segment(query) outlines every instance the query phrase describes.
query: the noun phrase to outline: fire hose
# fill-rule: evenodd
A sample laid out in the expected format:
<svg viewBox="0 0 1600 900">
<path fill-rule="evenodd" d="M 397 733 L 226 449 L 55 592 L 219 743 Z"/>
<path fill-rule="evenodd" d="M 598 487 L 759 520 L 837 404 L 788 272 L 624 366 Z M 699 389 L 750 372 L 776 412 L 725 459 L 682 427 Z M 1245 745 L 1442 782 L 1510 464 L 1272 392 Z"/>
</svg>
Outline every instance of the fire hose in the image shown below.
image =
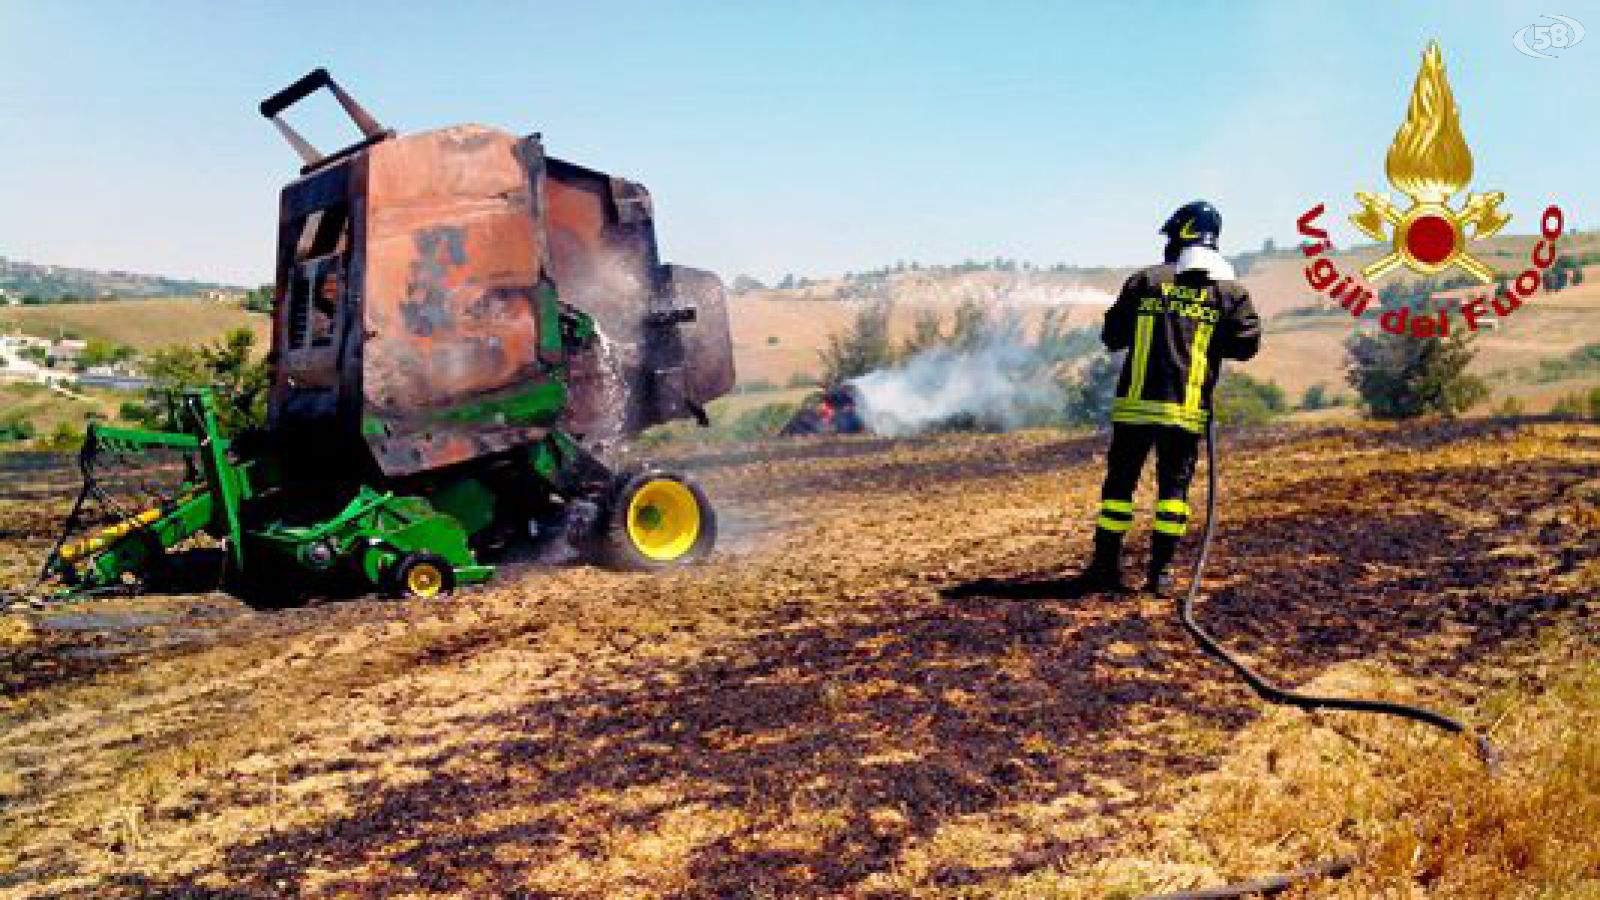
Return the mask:
<svg viewBox="0 0 1600 900">
<path fill-rule="evenodd" d="M 1218 491 L 1215 415 L 1208 417 L 1206 435 L 1207 484 L 1206 517 L 1188 588 L 1178 599 L 1177 612 L 1184 629 L 1206 653 L 1226 665 L 1263 700 L 1271 704 L 1292 706 L 1307 711 L 1322 709 L 1388 715 L 1427 724 L 1453 734 L 1473 736 L 1478 755 L 1492 774 L 1497 768 L 1498 754 L 1485 735 L 1475 734 L 1460 721 L 1427 708 L 1391 701 L 1310 694 L 1289 690 L 1271 683 L 1233 654 L 1199 624 L 1193 613 L 1214 532 Z M 1222 900 L 1250 896 L 1267 896 L 1283 892 L 1298 882 L 1319 877 L 1340 877 L 1360 863 L 1360 856 L 1344 856 L 1311 864 L 1295 871 L 1219 887 L 1147 896 L 1143 900 Z"/>
</svg>

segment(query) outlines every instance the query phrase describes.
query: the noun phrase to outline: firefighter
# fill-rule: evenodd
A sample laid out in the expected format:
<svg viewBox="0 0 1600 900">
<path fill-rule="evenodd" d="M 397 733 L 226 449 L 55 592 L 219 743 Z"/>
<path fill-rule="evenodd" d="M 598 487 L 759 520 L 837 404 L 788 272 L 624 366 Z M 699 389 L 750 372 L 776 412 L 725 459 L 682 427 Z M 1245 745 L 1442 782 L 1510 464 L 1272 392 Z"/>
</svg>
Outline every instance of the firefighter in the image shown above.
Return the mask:
<svg viewBox="0 0 1600 900">
<path fill-rule="evenodd" d="M 1177 209 L 1160 230 L 1167 240 L 1163 264 L 1139 270 L 1127 279 L 1114 305 L 1106 312 L 1101 340 L 1110 352 L 1127 350 L 1112 406 L 1112 434 L 1095 533 L 1093 559 L 1076 581 L 1081 592 L 1125 592 L 1120 563 L 1123 540 L 1134 521 L 1133 493 L 1152 447 L 1156 456 L 1157 489 L 1146 590 L 1161 597 L 1171 588 L 1166 570 L 1190 519 L 1187 497 L 1221 359 L 1248 360 L 1258 352 L 1261 335 L 1260 321 L 1246 290 L 1217 249 L 1222 217 L 1211 203 L 1196 200 Z"/>
</svg>

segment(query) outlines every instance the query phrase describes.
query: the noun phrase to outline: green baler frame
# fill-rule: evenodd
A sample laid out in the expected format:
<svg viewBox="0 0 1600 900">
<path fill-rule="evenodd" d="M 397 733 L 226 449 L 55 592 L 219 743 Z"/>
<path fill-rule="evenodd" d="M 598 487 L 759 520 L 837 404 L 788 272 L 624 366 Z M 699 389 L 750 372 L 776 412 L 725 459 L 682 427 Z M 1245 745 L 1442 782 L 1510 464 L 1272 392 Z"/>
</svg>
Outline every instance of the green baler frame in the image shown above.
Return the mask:
<svg viewBox="0 0 1600 900">
<path fill-rule="evenodd" d="M 426 553 L 448 566 L 457 584 L 482 583 L 493 576 L 493 567 L 480 565 L 468 544 L 468 524 L 438 509 L 426 499 L 362 485 L 340 511 L 321 521 L 292 524 L 275 519 L 257 522 L 249 507 L 267 485 L 258 485 L 252 475 L 267 469 L 258 459 L 236 461 L 231 440 L 220 428 L 213 392 L 203 389 L 182 392 L 174 408 L 175 431 L 92 426 L 87 435 L 82 461 L 86 484 L 67 526 L 70 533 L 87 498 L 94 492 L 93 458 L 103 452 L 138 454 L 158 449 L 185 453 L 192 469 L 173 499 L 70 544 L 63 539 L 47 560 L 45 572 L 68 585 L 58 598 L 114 589 L 152 568 L 159 555 L 204 532 L 222 540 L 232 584 L 271 581 L 294 565 L 308 574 L 328 573 L 345 560 L 344 573 L 357 573 L 371 586 L 384 586 L 386 573 L 407 556 Z M 471 507 L 470 499 L 453 505 Z"/>
</svg>

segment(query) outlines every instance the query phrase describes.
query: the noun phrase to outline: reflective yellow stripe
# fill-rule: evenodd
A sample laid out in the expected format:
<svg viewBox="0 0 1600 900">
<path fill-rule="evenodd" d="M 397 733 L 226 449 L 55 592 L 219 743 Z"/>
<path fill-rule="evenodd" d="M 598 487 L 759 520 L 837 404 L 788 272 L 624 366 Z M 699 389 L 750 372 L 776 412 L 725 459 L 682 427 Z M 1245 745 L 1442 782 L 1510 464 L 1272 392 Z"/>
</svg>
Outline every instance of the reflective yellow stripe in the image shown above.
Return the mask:
<svg viewBox="0 0 1600 900">
<path fill-rule="evenodd" d="M 1200 408 L 1203 385 L 1207 375 L 1208 365 L 1207 351 L 1214 325 L 1209 322 L 1201 322 L 1197 328 L 1190 351 L 1189 372 L 1184 405 L 1185 409 L 1196 410 Z"/>
<path fill-rule="evenodd" d="M 1152 526 L 1155 531 L 1166 534 L 1180 536 L 1184 534 L 1187 527 L 1186 523 L 1171 522 L 1157 519 Z"/>
<path fill-rule="evenodd" d="M 1202 409 L 1189 409 L 1177 403 L 1138 400 L 1127 398 L 1115 398 L 1112 407 L 1112 421 L 1130 424 L 1148 424 L 1177 425 L 1193 432 L 1202 431 L 1209 412 Z"/>
<path fill-rule="evenodd" d="M 1123 532 L 1127 531 L 1131 528 L 1132 524 L 1131 520 L 1121 520 L 1112 518 L 1105 516 L 1099 516 L 1096 521 L 1096 526 L 1107 531 L 1118 532 Z"/>
<path fill-rule="evenodd" d="M 1134 510 L 1134 503 L 1130 500 L 1107 499 L 1102 501 L 1101 505 L 1103 509 L 1110 511 L 1132 513 Z"/>
<path fill-rule="evenodd" d="M 1185 501 L 1178 499 L 1162 499 L 1157 502 L 1156 508 L 1157 512 L 1175 513 L 1187 516 L 1190 511 L 1190 507 Z"/>
<path fill-rule="evenodd" d="M 1141 397 L 1145 379 L 1154 321 L 1154 316 L 1141 315 L 1137 318 L 1135 341 L 1133 351 L 1132 368 L 1127 398 L 1136 400 Z"/>
</svg>

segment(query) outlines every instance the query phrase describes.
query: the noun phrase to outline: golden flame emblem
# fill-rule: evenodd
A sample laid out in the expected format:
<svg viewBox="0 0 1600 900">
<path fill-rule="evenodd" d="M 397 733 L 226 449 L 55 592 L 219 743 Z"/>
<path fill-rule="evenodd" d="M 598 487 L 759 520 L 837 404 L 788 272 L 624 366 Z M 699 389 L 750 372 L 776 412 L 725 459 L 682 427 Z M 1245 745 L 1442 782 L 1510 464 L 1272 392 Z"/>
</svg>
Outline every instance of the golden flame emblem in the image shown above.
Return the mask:
<svg viewBox="0 0 1600 900">
<path fill-rule="evenodd" d="M 1364 207 L 1349 220 L 1372 240 L 1392 242 L 1392 252 L 1364 268 L 1364 274 L 1370 279 L 1380 278 L 1402 263 L 1420 274 L 1432 274 L 1456 265 L 1486 284 L 1494 282 L 1493 270 L 1466 250 L 1468 242 L 1496 234 L 1511 218 L 1497 208 L 1504 199 L 1503 191 L 1469 194 L 1459 211 L 1449 206 L 1449 200 L 1472 180 L 1473 158 L 1461 130 L 1458 109 L 1446 75 L 1443 57 L 1437 42 L 1429 42 L 1414 85 L 1405 118 L 1390 147 L 1385 167 L 1391 185 L 1412 200 L 1409 209 L 1401 210 L 1386 197 L 1358 190 L 1355 197 Z"/>
</svg>

